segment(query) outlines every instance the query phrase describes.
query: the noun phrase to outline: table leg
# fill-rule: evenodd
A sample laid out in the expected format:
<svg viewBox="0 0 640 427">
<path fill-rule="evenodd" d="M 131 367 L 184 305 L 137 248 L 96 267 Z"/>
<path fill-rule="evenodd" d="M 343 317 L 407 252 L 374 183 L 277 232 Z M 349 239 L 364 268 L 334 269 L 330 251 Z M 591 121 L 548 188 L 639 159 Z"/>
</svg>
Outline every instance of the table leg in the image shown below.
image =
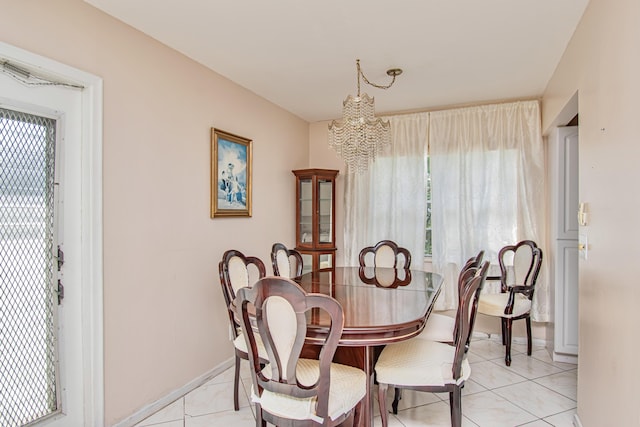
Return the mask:
<svg viewBox="0 0 640 427">
<path fill-rule="evenodd" d="M 373 393 L 374 387 L 373 347 L 367 345 L 364 349 L 364 364 L 363 368 L 367 376 L 366 391 L 366 395 L 363 407 L 362 426 L 369 427 L 373 426 L 373 407 L 374 409 L 373 401 L 374 397 Z"/>
</svg>

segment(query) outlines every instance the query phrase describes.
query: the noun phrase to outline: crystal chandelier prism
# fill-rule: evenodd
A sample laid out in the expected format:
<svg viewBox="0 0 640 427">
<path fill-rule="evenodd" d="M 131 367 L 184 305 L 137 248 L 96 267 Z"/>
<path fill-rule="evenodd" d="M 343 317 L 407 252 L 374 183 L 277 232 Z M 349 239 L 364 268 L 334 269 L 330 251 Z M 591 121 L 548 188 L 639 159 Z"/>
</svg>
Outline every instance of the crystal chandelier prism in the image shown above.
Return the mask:
<svg viewBox="0 0 640 427">
<path fill-rule="evenodd" d="M 390 143 L 390 122 L 375 117 L 374 97 L 369 97 L 366 93 L 360 94 L 360 76 L 368 84 L 376 88 L 387 89 L 393 85 L 397 76 L 401 74 L 403 70 L 395 68 L 388 70 L 387 74 L 392 77 L 392 81 L 387 85 L 377 85 L 370 82 L 361 71 L 359 58 L 356 62 L 357 68 L 357 96 L 348 96 L 343 103 L 343 120 L 333 120 L 329 126 L 329 146 L 335 150 L 338 155 L 342 157 L 347 166 L 347 172 L 362 172 L 368 169 L 370 163 L 374 161 L 383 148 Z"/>
</svg>

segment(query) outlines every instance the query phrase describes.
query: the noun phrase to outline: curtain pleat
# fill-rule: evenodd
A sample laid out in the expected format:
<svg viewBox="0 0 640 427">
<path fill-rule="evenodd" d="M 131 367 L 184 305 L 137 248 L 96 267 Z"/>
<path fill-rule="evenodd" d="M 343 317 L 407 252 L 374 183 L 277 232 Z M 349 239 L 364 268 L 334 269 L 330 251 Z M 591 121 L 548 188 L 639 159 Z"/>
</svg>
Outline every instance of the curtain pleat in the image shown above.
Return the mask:
<svg viewBox="0 0 640 427">
<path fill-rule="evenodd" d="M 497 274 L 497 254 L 501 247 L 525 239 L 535 240 L 545 251 L 545 157 L 541 131 L 539 104 L 536 100 L 385 117 L 391 121 L 392 143 L 365 173 L 347 174 L 345 180 L 345 220 L 344 225 L 345 263 L 357 266 L 359 250 L 384 239 L 390 239 L 410 250 L 413 258 L 412 268 L 421 269 L 424 250 L 426 209 L 425 162 L 428 146 L 431 159 L 433 270 L 443 276 L 445 281 L 436 305 L 437 310 L 454 309 L 457 304 L 457 276 L 465 261 L 483 249 L 494 270 L 488 274 Z M 549 290 L 544 260 L 533 301 L 532 318 L 537 321 L 549 321 Z M 497 292 L 498 286 L 486 283 L 485 292 Z"/>
<path fill-rule="evenodd" d="M 345 180 L 345 261 L 350 265 L 358 265 L 358 254 L 363 247 L 373 245 L 381 240 L 392 240 L 401 246 L 407 248 L 415 258 L 413 268 L 421 268 L 424 251 L 425 223 L 426 209 L 425 202 L 425 158 L 427 147 L 428 125 L 428 116 L 424 114 L 409 114 L 389 117 L 391 128 L 391 145 L 387 147 L 365 173 L 347 173 Z"/>
<path fill-rule="evenodd" d="M 436 309 L 453 309 L 457 303 L 457 276 L 466 259 L 485 249 L 485 258 L 491 262 L 493 269 L 489 274 L 497 274 L 497 254 L 501 247 L 526 239 L 533 240 L 545 250 L 545 155 L 541 132 L 539 104 L 536 100 L 432 112 L 430 116 L 430 146 L 432 191 L 433 251 L 433 269 L 445 277 L 445 285 L 437 301 Z M 549 290 L 544 267 L 537 283 L 532 310 L 532 319 L 543 322 L 549 320 Z M 498 283 L 488 283 L 484 292 L 499 292 Z"/>
</svg>

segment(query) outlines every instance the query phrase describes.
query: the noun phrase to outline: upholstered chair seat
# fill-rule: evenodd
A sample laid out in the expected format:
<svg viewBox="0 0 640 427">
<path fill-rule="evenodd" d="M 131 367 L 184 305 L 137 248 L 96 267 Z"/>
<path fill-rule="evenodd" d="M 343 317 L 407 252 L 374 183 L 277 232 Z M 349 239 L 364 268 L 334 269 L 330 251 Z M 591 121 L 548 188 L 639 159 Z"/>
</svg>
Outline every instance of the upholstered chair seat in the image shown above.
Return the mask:
<svg viewBox="0 0 640 427">
<path fill-rule="evenodd" d="M 510 314 L 505 314 L 505 307 L 507 306 L 510 293 L 501 293 L 499 294 L 483 294 L 479 302 L 479 311 L 484 314 L 492 316 L 508 318 L 511 317 L 518 317 L 523 315 L 530 311 L 531 307 L 532 301 L 522 294 L 515 294 L 514 297 L 513 312 Z"/>
<path fill-rule="evenodd" d="M 248 350 L 245 338 L 240 331 L 237 337 L 233 340 L 233 344 L 236 349 L 244 353 L 248 353 Z M 256 341 L 258 352 L 259 357 L 266 360 L 268 358 L 266 350 L 259 335 L 256 335 Z"/>
<path fill-rule="evenodd" d="M 442 386 L 449 384 L 461 384 L 470 377 L 471 371 L 470 365 L 465 358 L 462 362 L 462 372 L 459 378 L 453 378 L 452 370 L 456 347 L 440 342 L 418 339 L 413 339 L 387 345 L 378 360 L 375 368 L 377 381 L 398 386 L 421 386 L 425 385 Z"/>
<path fill-rule="evenodd" d="M 360 369 L 332 362 L 330 366 L 331 386 L 329 391 L 328 410 L 329 417 L 334 421 L 357 405 L 364 397 L 366 393 L 366 374 Z M 318 397 L 296 398 L 292 396 L 265 390 L 259 398 L 252 390 L 251 402 L 260 404 L 262 409 L 280 417 L 301 420 L 310 419 L 322 424 L 322 420 L 315 412 Z M 319 373 L 319 361 L 312 359 L 299 359 L 296 369 L 296 374 L 300 383 L 306 386 L 311 386 L 317 381 Z M 271 369 L 268 364 L 262 371 L 266 378 L 271 378 Z"/>
</svg>

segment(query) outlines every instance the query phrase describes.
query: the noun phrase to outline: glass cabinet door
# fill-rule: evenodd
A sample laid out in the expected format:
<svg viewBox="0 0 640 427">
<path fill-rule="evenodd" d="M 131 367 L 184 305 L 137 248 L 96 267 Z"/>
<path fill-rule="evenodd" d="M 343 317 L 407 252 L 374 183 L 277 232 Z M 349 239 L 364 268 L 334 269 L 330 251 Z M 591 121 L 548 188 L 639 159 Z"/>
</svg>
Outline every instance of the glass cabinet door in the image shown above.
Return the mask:
<svg viewBox="0 0 640 427">
<path fill-rule="evenodd" d="M 312 271 L 317 271 L 323 269 L 328 269 L 334 267 L 334 251 L 320 252 L 322 251 L 310 251 L 306 253 L 301 251 L 301 255 L 303 260 L 303 267 L 302 274 L 308 273 Z"/>
<path fill-rule="evenodd" d="M 314 267 L 313 258 L 313 254 L 303 253 L 301 253 L 301 254 L 303 261 L 303 267 L 302 274 L 305 274 L 310 272 L 313 271 Z"/>
<path fill-rule="evenodd" d="M 318 200 L 319 205 L 318 209 L 319 213 L 318 220 L 318 238 L 320 243 L 332 243 L 333 229 L 332 231 L 333 223 L 333 180 L 320 179 L 318 182 L 318 191 L 319 195 Z"/>
<path fill-rule="evenodd" d="M 318 265 L 319 269 L 333 268 L 334 267 L 333 262 L 333 253 L 325 253 L 327 254 L 322 253 L 324 254 L 319 254 L 319 260 Z"/>
<path fill-rule="evenodd" d="M 298 210 L 299 208 L 299 223 L 298 225 L 299 229 L 300 243 L 311 246 L 313 243 L 313 190 L 313 184 L 312 179 L 301 179 L 299 183 L 300 187 L 299 191 L 300 195 Z"/>
</svg>

